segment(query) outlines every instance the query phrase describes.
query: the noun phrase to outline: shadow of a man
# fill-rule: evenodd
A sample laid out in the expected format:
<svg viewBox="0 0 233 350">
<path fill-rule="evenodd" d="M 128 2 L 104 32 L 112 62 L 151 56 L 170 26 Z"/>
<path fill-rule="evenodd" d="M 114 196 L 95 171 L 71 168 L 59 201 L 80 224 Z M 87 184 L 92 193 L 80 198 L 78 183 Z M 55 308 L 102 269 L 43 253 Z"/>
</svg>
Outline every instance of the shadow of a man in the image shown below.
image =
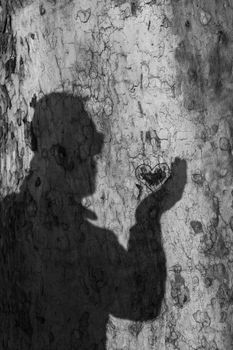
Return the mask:
<svg viewBox="0 0 233 350">
<path fill-rule="evenodd" d="M 30 144 L 34 154 L 30 167 L 30 173 L 25 179 L 18 194 L 13 194 L 5 198 L 1 203 L 1 292 L 1 307 L 0 312 L 2 349 L 13 350 L 65 350 L 104 350 L 106 345 L 106 326 L 109 314 L 134 321 L 145 321 L 155 319 L 159 314 L 165 291 L 166 273 L 166 261 L 161 239 L 160 217 L 163 212 L 171 207 L 181 198 L 186 181 L 186 161 L 176 159 L 172 166 L 172 176 L 160 191 L 147 197 L 136 210 L 136 224 L 130 229 L 130 238 L 127 252 L 118 242 L 113 232 L 93 225 L 87 219 L 96 219 L 95 214 L 82 206 L 81 202 L 83 198 L 94 193 L 95 188 L 96 165 L 94 156 L 100 154 L 103 143 L 103 135 L 97 132 L 93 123 L 86 113 L 81 99 L 64 93 L 52 93 L 36 103 L 34 116 L 30 130 L 31 139 Z"/>
</svg>

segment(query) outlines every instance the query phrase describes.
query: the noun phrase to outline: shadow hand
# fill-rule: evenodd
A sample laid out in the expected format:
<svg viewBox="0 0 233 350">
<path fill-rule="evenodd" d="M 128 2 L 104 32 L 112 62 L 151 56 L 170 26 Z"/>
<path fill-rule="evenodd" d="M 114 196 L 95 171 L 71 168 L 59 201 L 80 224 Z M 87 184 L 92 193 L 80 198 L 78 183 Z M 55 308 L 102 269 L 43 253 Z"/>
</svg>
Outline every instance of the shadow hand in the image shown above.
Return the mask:
<svg viewBox="0 0 233 350">
<path fill-rule="evenodd" d="M 171 165 L 171 174 L 169 178 L 162 186 L 157 192 L 153 192 L 142 201 L 137 208 L 135 214 L 136 222 L 144 222 L 148 220 L 155 218 L 163 212 L 170 209 L 173 206 L 181 199 L 187 179 L 187 164 L 185 160 L 180 158 L 176 157 L 174 161 Z"/>
</svg>

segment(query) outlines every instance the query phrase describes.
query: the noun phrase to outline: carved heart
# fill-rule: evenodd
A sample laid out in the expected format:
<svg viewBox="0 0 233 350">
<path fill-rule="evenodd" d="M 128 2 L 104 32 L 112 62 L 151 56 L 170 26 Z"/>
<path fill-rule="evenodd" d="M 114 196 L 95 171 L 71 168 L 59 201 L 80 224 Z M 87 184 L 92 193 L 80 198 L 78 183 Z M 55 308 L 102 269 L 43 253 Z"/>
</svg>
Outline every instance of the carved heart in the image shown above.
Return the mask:
<svg viewBox="0 0 233 350">
<path fill-rule="evenodd" d="M 159 163 L 161 164 L 157 164 L 154 168 L 151 168 L 151 166 L 146 164 L 142 164 L 137 167 L 135 171 L 136 177 L 141 183 L 152 191 L 155 192 L 159 190 L 163 184 L 167 181 L 170 176 L 171 172 L 169 167 L 167 163 Z"/>
</svg>

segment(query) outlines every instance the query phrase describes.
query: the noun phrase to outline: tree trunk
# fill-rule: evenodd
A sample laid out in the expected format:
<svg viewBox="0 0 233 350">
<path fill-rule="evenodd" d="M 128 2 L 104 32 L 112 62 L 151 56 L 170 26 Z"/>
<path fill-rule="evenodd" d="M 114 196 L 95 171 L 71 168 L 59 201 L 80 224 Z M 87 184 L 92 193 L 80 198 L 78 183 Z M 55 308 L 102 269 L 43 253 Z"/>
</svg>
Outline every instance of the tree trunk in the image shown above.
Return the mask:
<svg viewBox="0 0 233 350">
<path fill-rule="evenodd" d="M 0 84 L 1 237 L 0 348 L 4 350 L 124 349 L 157 350 L 187 349 L 232 350 L 233 298 L 232 276 L 233 248 L 232 184 L 233 166 L 232 72 L 233 44 L 231 33 L 233 6 L 232 1 L 146 0 L 50 0 L 44 1 L 2 0 L 0 10 L 0 49 L 1 53 Z"/>
</svg>

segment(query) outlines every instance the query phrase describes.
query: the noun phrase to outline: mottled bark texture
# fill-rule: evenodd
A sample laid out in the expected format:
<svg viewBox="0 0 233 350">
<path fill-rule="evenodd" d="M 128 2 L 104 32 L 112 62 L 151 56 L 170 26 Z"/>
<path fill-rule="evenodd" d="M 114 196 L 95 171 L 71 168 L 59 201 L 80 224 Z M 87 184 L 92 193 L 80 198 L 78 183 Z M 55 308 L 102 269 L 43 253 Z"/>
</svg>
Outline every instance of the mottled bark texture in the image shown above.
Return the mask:
<svg viewBox="0 0 233 350">
<path fill-rule="evenodd" d="M 2 0 L 0 4 L 0 181 L 0 350 L 115 350 L 119 349 L 162 350 L 231 350 L 233 346 L 233 288 L 232 284 L 233 252 L 232 176 L 233 172 L 232 70 L 233 46 L 232 36 L 233 2 L 229 0 L 46 0 L 42 1 Z M 170 172 L 171 176 L 155 194 L 154 192 Z M 167 164 L 159 173 L 159 163 Z"/>
</svg>

